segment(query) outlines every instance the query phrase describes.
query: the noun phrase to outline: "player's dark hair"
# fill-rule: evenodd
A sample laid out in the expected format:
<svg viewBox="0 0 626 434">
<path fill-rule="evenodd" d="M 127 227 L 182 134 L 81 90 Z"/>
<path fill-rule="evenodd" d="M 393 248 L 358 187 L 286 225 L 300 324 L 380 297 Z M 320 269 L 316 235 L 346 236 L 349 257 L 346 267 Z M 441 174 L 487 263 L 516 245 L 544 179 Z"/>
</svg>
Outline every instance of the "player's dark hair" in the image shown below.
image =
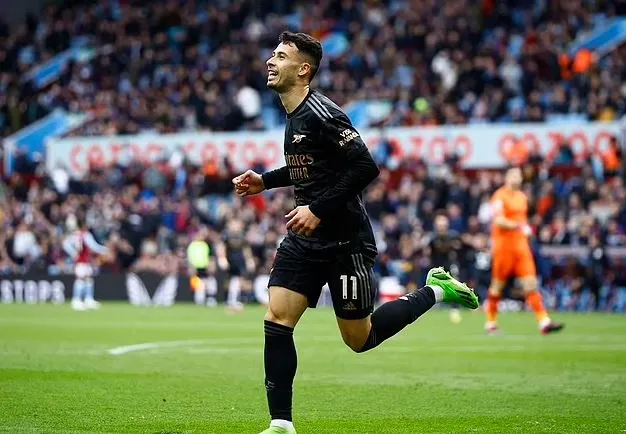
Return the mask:
<svg viewBox="0 0 626 434">
<path fill-rule="evenodd" d="M 283 43 L 292 43 L 297 47 L 299 51 L 303 52 L 306 56 L 310 58 L 311 68 L 311 72 L 310 81 L 312 81 L 316 74 L 319 68 L 323 54 L 321 42 L 306 33 L 296 33 L 285 31 L 279 35 L 279 41 Z"/>
</svg>

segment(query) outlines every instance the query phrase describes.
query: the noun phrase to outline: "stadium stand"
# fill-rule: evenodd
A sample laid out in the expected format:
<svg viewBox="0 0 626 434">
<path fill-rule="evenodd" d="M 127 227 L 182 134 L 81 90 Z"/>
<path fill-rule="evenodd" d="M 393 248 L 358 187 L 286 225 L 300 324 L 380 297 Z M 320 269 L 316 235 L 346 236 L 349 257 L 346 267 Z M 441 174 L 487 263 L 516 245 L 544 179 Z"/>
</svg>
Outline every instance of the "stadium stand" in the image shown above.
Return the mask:
<svg viewBox="0 0 626 434">
<path fill-rule="evenodd" d="M 255 256 L 255 274 L 265 274 L 270 268 L 274 250 L 285 231 L 282 217 L 291 206 L 291 196 L 280 191 L 244 200 L 232 197 L 230 180 L 234 173 L 225 160 L 216 171 L 184 162 L 180 166 L 167 160 L 147 168 L 138 163 L 92 171 L 84 181 L 73 180 L 60 168 L 49 174 L 39 170 L 15 175 L 8 186 L 3 186 L 3 205 L 0 216 L 4 230 L 0 250 L 1 272 L 6 274 L 37 270 L 55 274 L 70 270 L 71 264 L 62 251 L 60 242 L 74 218 L 86 219 L 98 240 L 121 238 L 128 241 L 101 264 L 101 270 L 120 271 L 130 268 L 139 257 L 167 258 L 178 262 L 178 271 L 186 273 L 185 250 L 193 235 L 203 226 L 210 227 L 213 246 L 220 242 L 220 234 L 228 222 L 238 219 L 245 223 L 247 240 Z M 622 248 L 626 243 L 626 192 L 622 177 L 609 170 L 595 170 L 591 163 L 575 169 L 570 166 L 549 168 L 531 164 L 525 165 L 526 191 L 534 205 L 531 221 L 535 239 L 535 249 L 544 291 L 549 292 L 552 308 L 582 310 L 595 309 L 625 311 L 626 277 Z M 381 252 L 377 268 L 380 277 L 395 276 L 407 288 L 418 284 L 431 263 L 427 240 L 433 230 L 432 223 L 436 214 L 444 212 L 449 218 L 451 229 L 462 235 L 463 244 L 455 263 L 457 273 L 475 283 L 483 296 L 489 281 L 490 257 L 487 238 L 490 195 L 502 181 L 501 171 L 462 172 L 449 165 L 431 172 L 420 160 L 409 161 L 392 170 L 384 168 L 381 177 L 369 189 L 366 196 L 367 209 L 374 222 Z M 596 248 L 602 249 L 603 255 L 598 259 Z"/>
<path fill-rule="evenodd" d="M 95 119 L 72 134 L 128 134 L 146 130 L 168 132 L 200 128 L 214 131 L 267 128 L 281 122 L 277 103 L 264 84 L 265 62 L 276 42 L 278 32 L 293 26 L 324 40 L 327 57 L 318 86 L 341 105 L 363 101 L 384 100 L 392 106 L 380 120 L 387 125 L 418 125 L 559 120 L 570 117 L 594 120 L 612 120 L 626 113 L 625 45 L 598 60 L 588 49 L 571 55 L 567 50 L 575 38 L 625 12 L 624 2 L 565 0 L 546 2 L 456 0 L 443 3 L 431 0 L 357 2 L 352 0 L 337 2 L 321 1 L 307 7 L 305 2 L 239 0 L 234 2 L 73 2 L 67 7 L 50 5 L 39 19 L 31 16 L 14 31 L 0 22 L 0 132 L 7 136 L 56 108 L 92 114 Z M 41 65 L 53 63 L 58 63 L 42 71 Z"/>
<path fill-rule="evenodd" d="M 295 27 L 323 39 L 328 56 L 318 78 L 318 87 L 347 108 L 361 101 L 385 101 L 389 109 L 364 123 L 388 127 L 521 122 L 612 121 L 626 114 L 626 45 L 600 58 L 584 50 L 569 56 L 568 48 L 578 38 L 606 21 L 626 14 L 625 1 L 434 1 L 320 1 L 305 7 L 305 2 L 240 0 L 232 2 L 74 2 L 65 7 L 51 6 L 16 29 L 0 22 L 0 133 L 5 136 L 23 129 L 55 109 L 88 114 L 90 120 L 68 134 L 73 136 L 124 135 L 149 132 L 264 130 L 282 123 L 279 104 L 265 86 L 265 62 L 281 30 Z M 27 154 L 18 154 L 11 175 L 2 182 L 0 270 L 4 275 L 40 270 L 53 274 L 69 270 L 69 263 L 60 246 L 71 220 L 84 217 L 101 243 L 116 237 L 123 240 L 101 264 L 102 271 L 129 270 L 139 257 L 162 257 L 186 273 L 184 249 L 201 226 L 209 226 L 213 243 L 218 243 L 226 222 L 241 218 L 247 229 L 246 238 L 256 258 L 256 275 L 268 272 L 273 251 L 284 232 L 283 216 L 291 204 L 289 195 L 281 191 L 243 201 L 232 197 L 230 180 L 235 172 L 228 160 L 201 165 L 170 154 L 149 167 L 133 161 L 92 169 L 78 180 L 62 167 L 50 170 Z M 542 285 L 552 309 L 626 311 L 626 275 L 621 248 L 626 244 L 626 194 L 621 147 L 615 137 L 611 148 L 577 162 L 567 141 L 551 161 L 530 153 L 518 161 L 525 166 L 526 191 L 534 205 L 531 218 Z M 461 170 L 454 158 L 434 167 L 417 158 L 395 162 L 387 152 L 376 156 L 383 171 L 366 195 L 368 211 L 375 222 L 381 253 L 377 267 L 380 277 L 395 276 L 406 287 L 417 285 L 430 265 L 426 244 L 435 214 L 444 212 L 465 243 L 458 256 L 458 272 L 476 285 L 483 295 L 488 283 L 489 257 L 486 238 L 489 195 L 501 184 L 501 171 Z M 42 72 L 42 64 L 56 67 Z"/>
</svg>

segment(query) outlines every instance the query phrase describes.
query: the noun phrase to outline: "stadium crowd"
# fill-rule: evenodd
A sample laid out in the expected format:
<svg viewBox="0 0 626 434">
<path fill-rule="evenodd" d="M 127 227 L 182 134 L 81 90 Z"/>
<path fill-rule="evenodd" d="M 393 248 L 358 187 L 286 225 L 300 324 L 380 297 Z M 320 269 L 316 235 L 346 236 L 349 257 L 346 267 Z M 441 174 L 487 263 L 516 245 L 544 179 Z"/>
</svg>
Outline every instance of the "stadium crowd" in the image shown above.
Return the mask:
<svg viewBox="0 0 626 434">
<path fill-rule="evenodd" d="M 387 125 L 422 125 L 479 122 L 542 121 L 553 116 L 574 115 L 593 120 L 613 120 L 626 113 L 626 45 L 600 60 L 584 51 L 572 59 L 566 56 L 568 46 L 578 34 L 626 12 L 625 0 L 481 1 L 392 0 L 295 2 L 282 0 L 193 1 L 97 1 L 61 2 L 47 6 L 41 17 L 29 16 L 25 23 L 13 29 L 0 21 L 0 134 L 9 135 L 57 107 L 92 115 L 92 121 L 72 133 L 77 134 L 128 134 L 148 130 L 168 132 L 200 128 L 214 130 L 262 129 L 266 126 L 261 107 L 280 106 L 265 85 L 265 63 L 282 30 L 294 27 L 323 39 L 330 34 L 340 42 L 327 52 L 317 85 L 341 106 L 358 99 L 391 101 L 393 108 L 383 122 Z M 70 62 L 58 78 L 40 88 L 28 71 L 84 40 L 80 59 Z"/>
<path fill-rule="evenodd" d="M 62 249 L 62 239 L 83 220 L 98 240 L 110 247 L 110 253 L 99 260 L 102 271 L 120 271 L 139 268 L 164 273 L 175 272 L 188 273 L 185 250 L 200 230 L 206 227 L 213 254 L 231 237 L 243 238 L 245 248 L 250 248 L 253 260 L 245 265 L 250 276 L 268 274 L 277 245 L 285 232 L 284 214 L 294 206 L 288 190 L 277 190 L 243 200 L 233 195 L 231 180 L 235 174 L 227 159 L 197 167 L 175 153 L 147 168 L 135 162 L 92 171 L 82 180 L 74 180 L 60 167 L 48 173 L 24 156 L 16 163 L 17 173 L 1 188 L 0 225 L 0 271 L 5 274 L 39 270 L 56 273 L 70 270 L 71 263 Z M 490 195 L 503 181 L 502 171 L 461 171 L 452 157 L 443 164 L 426 166 L 421 160 L 406 160 L 391 170 L 388 155 L 375 152 L 382 174 L 368 189 L 365 195 L 367 210 L 373 220 L 380 254 L 376 268 L 379 277 L 394 276 L 407 288 L 420 284 L 432 261 L 444 261 L 455 273 L 472 282 L 483 296 L 489 282 L 490 258 L 489 247 Z M 626 191 L 623 174 L 602 164 L 603 160 L 592 156 L 583 165 L 558 165 L 532 155 L 524 168 L 524 189 L 531 201 L 530 219 L 539 273 L 551 307 L 563 309 L 596 309 L 622 311 L 626 308 L 626 276 L 623 259 L 607 254 L 612 247 L 626 247 Z M 431 249 L 438 230 L 457 236 L 460 242 L 440 260 Z M 449 228 L 437 229 L 433 225 L 439 215 L 446 215 Z M 566 161 L 572 150 L 565 146 L 556 159 Z M 214 259 L 214 266 L 225 269 L 229 266 Z M 623 159 L 618 147 L 615 158 Z"/>
<path fill-rule="evenodd" d="M 393 104 L 380 126 L 544 121 L 561 115 L 608 122 L 626 113 L 626 45 L 599 60 L 584 50 L 572 59 L 563 55 L 575 37 L 617 15 L 626 15 L 626 0 L 482 1 L 393 0 L 293 2 L 282 0 L 188 1 L 63 1 L 48 6 L 40 17 L 29 16 L 24 24 L 12 29 L 0 19 L 0 136 L 16 132 L 56 108 L 90 115 L 90 121 L 70 133 L 76 135 L 107 135 L 194 130 L 224 131 L 267 128 L 263 108 L 283 109 L 266 85 L 266 62 L 281 30 L 293 27 L 322 39 L 332 37 L 336 46 L 329 48 L 315 85 L 342 106 L 356 100 L 387 100 Z M 184 249 L 204 227 L 213 247 L 229 242 L 227 237 L 243 237 L 254 258 L 245 265 L 249 274 L 268 273 L 276 246 L 284 233 L 284 214 L 293 204 L 287 191 L 275 191 L 243 201 L 231 195 L 233 170 L 228 160 L 196 167 L 176 152 L 148 168 L 131 161 L 93 170 L 78 181 L 60 166 L 46 174 L 40 161 L 30 161 L 25 153 L 17 156 L 12 177 L 0 184 L 0 272 L 6 274 L 42 270 L 52 273 L 69 271 L 71 265 L 62 248 L 62 238 L 84 221 L 98 240 L 110 246 L 110 253 L 100 259 L 100 270 L 146 269 L 164 273 L 173 271 L 188 272 Z M 525 190 L 532 202 L 531 222 L 539 272 L 553 308 L 626 310 L 626 279 L 621 258 L 607 254 L 613 247 L 626 247 L 626 197 L 622 156 L 615 141 L 613 148 L 578 165 L 567 142 L 549 164 L 536 155 L 525 156 Z M 436 215 L 446 215 L 449 228 L 441 230 L 458 235 L 460 241 L 445 259 L 457 274 L 474 283 L 483 296 L 489 280 L 490 257 L 488 248 L 489 196 L 502 183 L 502 172 L 460 171 L 453 155 L 441 166 L 426 165 L 420 160 L 395 161 L 383 142 L 375 156 L 383 172 L 365 194 L 368 211 L 375 222 L 380 254 L 376 269 L 379 276 L 396 276 L 406 288 L 420 283 L 433 258 L 432 241 L 437 235 Z M 80 58 L 67 64 L 57 79 L 40 87 L 29 71 L 71 47 L 81 45 Z"/>
</svg>

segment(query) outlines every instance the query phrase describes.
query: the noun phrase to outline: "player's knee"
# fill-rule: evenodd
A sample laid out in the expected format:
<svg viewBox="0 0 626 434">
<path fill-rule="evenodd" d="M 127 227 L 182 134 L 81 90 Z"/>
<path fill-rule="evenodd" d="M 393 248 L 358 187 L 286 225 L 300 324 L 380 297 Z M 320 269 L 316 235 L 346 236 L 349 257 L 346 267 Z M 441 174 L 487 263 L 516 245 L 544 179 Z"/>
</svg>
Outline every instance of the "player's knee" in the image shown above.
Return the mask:
<svg viewBox="0 0 626 434">
<path fill-rule="evenodd" d="M 525 293 L 528 293 L 534 291 L 538 289 L 538 282 L 537 278 L 533 276 L 534 277 L 528 277 L 521 279 L 520 283 L 522 288 Z"/>
<path fill-rule="evenodd" d="M 365 318 L 360 320 L 344 320 L 338 319 L 340 332 L 344 343 L 352 350 L 358 353 L 363 352 L 369 337 L 371 328 L 371 323 L 369 318 Z"/>
<path fill-rule="evenodd" d="M 501 294 L 503 285 L 499 282 L 492 282 L 488 289 L 488 295 L 494 297 L 499 297 Z"/>
<path fill-rule="evenodd" d="M 501 292 L 499 288 L 489 287 L 488 292 L 488 296 L 493 297 L 499 297 Z"/>
<path fill-rule="evenodd" d="M 283 315 L 280 315 L 280 313 L 268 307 L 268 309 L 266 312 L 264 319 L 268 321 L 281 324 L 285 320 Z"/>
<path fill-rule="evenodd" d="M 289 327 L 293 327 L 293 320 L 284 309 L 278 309 L 270 305 L 265 315 L 264 319 L 271 322 Z"/>
<path fill-rule="evenodd" d="M 343 335 L 343 340 L 346 345 L 353 351 L 357 353 L 361 353 L 363 351 L 367 337 L 363 338 L 362 336 L 354 335 Z"/>
<path fill-rule="evenodd" d="M 365 330 L 349 330 L 351 331 L 343 330 L 341 331 L 342 338 L 346 346 L 347 346 L 352 350 L 357 353 L 363 352 L 369 333 Z"/>
</svg>

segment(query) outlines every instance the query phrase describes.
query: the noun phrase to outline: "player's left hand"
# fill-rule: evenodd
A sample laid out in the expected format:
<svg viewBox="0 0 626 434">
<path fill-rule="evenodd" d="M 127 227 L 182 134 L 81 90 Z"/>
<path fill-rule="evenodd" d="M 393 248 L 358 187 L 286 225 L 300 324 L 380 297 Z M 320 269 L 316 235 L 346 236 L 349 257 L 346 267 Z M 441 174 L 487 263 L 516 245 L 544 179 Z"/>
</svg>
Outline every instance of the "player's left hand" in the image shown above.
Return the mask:
<svg viewBox="0 0 626 434">
<path fill-rule="evenodd" d="M 310 211 L 309 206 L 298 206 L 288 214 L 285 216 L 288 220 L 286 227 L 292 230 L 296 233 L 305 236 L 310 236 L 317 227 L 321 220 Z"/>
<path fill-rule="evenodd" d="M 229 265 L 228 260 L 224 257 L 219 256 L 217 262 L 218 267 L 222 270 L 226 270 L 227 269 Z"/>
<path fill-rule="evenodd" d="M 255 263 L 253 259 L 249 259 L 245 261 L 246 267 L 246 271 L 250 273 L 253 273 L 255 268 Z"/>
</svg>

